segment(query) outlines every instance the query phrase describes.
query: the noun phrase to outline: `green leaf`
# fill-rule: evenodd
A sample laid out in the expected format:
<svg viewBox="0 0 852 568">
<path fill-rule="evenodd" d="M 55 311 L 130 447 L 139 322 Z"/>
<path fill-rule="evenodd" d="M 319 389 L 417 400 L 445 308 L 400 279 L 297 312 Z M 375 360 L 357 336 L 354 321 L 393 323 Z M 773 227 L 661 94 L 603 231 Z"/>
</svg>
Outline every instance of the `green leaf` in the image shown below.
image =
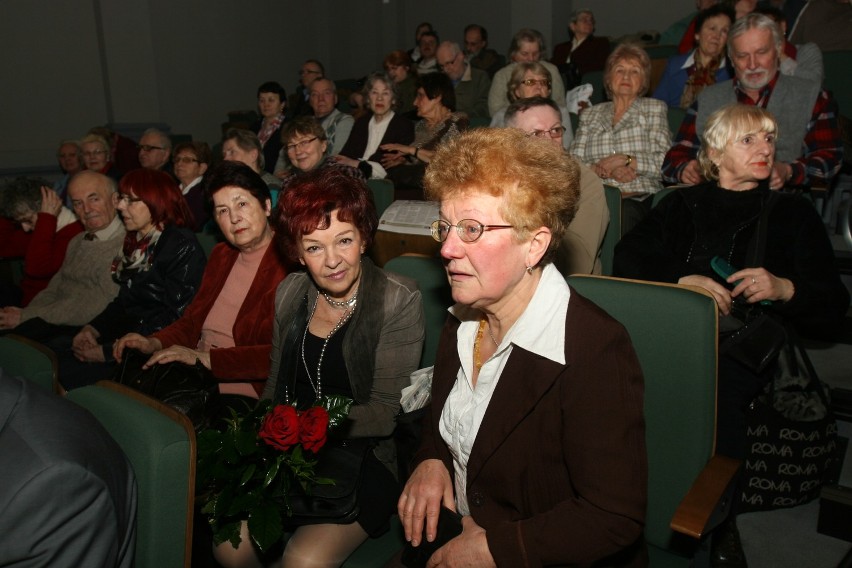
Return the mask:
<svg viewBox="0 0 852 568">
<path fill-rule="evenodd" d="M 248 529 L 252 539 L 260 551 L 264 552 L 279 541 L 283 535 L 283 525 L 280 510 L 274 503 L 267 502 L 260 505 L 256 509 L 248 518 Z"/>
<path fill-rule="evenodd" d="M 329 415 L 329 429 L 338 427 L 348 416 L 350 408 L 354 402 L 351 398 L 340 395 L 332 395 L 330 396 L 324 396 L 317 400 L 316 404 L 325 408 Z"/>
<path fill-rule="evenodd" d="M 245 486 L 247 482 L 251 479 L 256 469 L 256 465 L 254 463 L 250 463 L 245 469 L 239 483 L 240 486 Z"/>
<path fill-rule="evenodd" d="M 269 469 L 264 477 L 263 486 L 265 488 L 269 486 L 275 479 L 278 474 L 281 465 L 287 457 L 285 453 L 281 453 L 276 456 Z"/>
</svg>

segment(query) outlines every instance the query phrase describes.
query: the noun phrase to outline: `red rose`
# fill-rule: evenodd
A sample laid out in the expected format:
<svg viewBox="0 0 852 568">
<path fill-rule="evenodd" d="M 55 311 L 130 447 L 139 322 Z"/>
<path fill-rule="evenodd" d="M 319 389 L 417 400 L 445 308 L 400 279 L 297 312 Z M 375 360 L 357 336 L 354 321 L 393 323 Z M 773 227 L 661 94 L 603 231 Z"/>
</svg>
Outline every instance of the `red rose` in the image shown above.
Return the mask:
<svg viewBox="0 0 852 568">
<path fill-rule="evenodd" d="M 314 406 L 303 412 L 299 419 L 299 440 L 305 450 L 313 452 L 318 452 L 326 442 L 329 419 L 328 413 L 324 407 Z"/>
<path fill-rule="evenodd" d="M 288 405 L 277 405 L 272 410 L 265 418 L 259 432 L 259 436 L 267 444 L 281 451 L 286 451 L 299 442 L 299 421 L 296 409 L 292 406 Z"/>
</svg>

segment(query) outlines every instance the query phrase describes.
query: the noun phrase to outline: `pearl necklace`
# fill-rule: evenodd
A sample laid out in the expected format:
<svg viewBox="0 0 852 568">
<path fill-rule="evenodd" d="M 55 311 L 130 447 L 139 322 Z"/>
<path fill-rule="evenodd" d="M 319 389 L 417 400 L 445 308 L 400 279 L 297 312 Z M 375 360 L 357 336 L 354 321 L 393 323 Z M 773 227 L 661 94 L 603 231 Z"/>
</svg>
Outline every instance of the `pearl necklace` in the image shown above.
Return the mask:
<svg viewBox="0 0 852 568">
<path fill-rule="evenodd" d="M 357 302 L 357 298 L 359 290 L 355 290 L 357 291 L 348 299 L 343 301 L 339 301 L 332 299 L 324 290 L 322 293 L 323 296 L 328 303 L 333 307 L 340 309 L 348 309 L 354 306 Z"/>
<path fill-rule="evenodd" d="M 305 344 L 309 326 L 315 312 L 320 299 L 316 300 L 306 325 L 301 344 L 301 355 L 306 374 L 318 400 L 322 396 L 321 373 L 321 367 L 325 351 L 332 336 L 346 323 L 353 313 L 357 303 L 357 292 L 353 297 L 344 302 L 338 302 L 341 304 L 346 304 L 346 310 L 338 321 L 326 337 L 322 346 L 318 360 L 316 374 L 316 382 L 312 379 L 305 356 Z M 327 295 L 325 299 L 334 305 Z"/>
</svg>

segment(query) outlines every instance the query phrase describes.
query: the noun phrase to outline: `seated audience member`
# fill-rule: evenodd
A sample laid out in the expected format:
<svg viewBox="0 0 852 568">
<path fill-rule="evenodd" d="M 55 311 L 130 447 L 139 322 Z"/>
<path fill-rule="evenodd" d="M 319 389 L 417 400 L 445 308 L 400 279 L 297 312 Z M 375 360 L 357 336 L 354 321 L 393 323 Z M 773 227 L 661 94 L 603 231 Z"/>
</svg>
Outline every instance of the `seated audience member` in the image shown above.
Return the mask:
<svg viewBox="0 0 852 568">
<path fill-rule="evenodd" d="M 552 78 L 549 71 L 539 62 L 526 62 L 517 64 L 514 68 L 508 86 L 507 96 L 509 101 L 513 103 L 520 99 L 536 97 L 550 98 L 551 94 Z M 562 125 L 569 125 L 562 137 L 563 146 L 567 149 L 574 138 L 570 127 L 570 115 L 568 109 L 563 105 L 564 101 L 554 101 L 560 110 Z M 504 108 L 498 111 L 492 118 L 490 127 L 505 127 L 505 116 L 508 109 Z"/>
<path fill-rule="evenodd" d="M 790 41 L 797 44 L 815 43 L 823 51 L 852 50 L 852 36 L 849 32 L 852 21 L 852 2 L 848 0 L 809 0 L 802 9 L 789 37 Z"/>
<path fill-rule="evenodd" d="M 162 171 L 140 168 L 125 175 L 120 182 L 118 206 L 126 231 L 122 254 L 113 259 L 111 277 L 119 286 L 118 295 L 97 315 L 71 337 L 65 333 L 42 341 L 56 352 L 59 364 L 59 379 L 66 390 L 88 385 L 110 377 L 114 371 L 113 344 L 119 337 L 131 332 L 147 335 L 170 324 L 180 316 L 198 290 L 205 263 L 205 255 L 191 229 L 192 216 L 174 178 Z"/>
<path fill-rule="evenodd" d="M 445 41 L 440 44 L 437 51 L 438 68 L 451 79 L 455 93 L 456 109 L 460 112 L 464 112 L 471 118 L 488 118 L 488 97 L 491 81 L 485 72 L 472 67 L 465 59 L 460 46 L 454 42 Z"/>
<path fill-rule="evenodd" d="M 757 7 L 757 0 L 721 0 L 718 3 L 725 7 L 734 11 L 734 17 L 733 22 L 750 14 Z M 683 36 L 677 48 L 681 54 L 690 52 L 695 46 L 697 41 L 695 37 L 696 31 L 696 22 L 694 19 Z M 698 8 L 700 10 L 706 8 Z"/>
<path fill-rule="evenodd" d="M 433 32 L 434 30 L 430 22 L 422 22 L 415 28 L 415 38 L 414 47 L 407 52 L 413 62 L 416 63 L 422 58 L 419 47 L 419 42 L 423 33 L 429 32 Z"/>
<path fill-rule="evenodd" d="M 766 15 L 774 21 L 779 28 L 782 41 L 782 47 L 779 51 L 779 69 L 782 74 L 798 77 L 815 81 L 821 85 L 823 81 L 824 71 L 822 53 L 816 43 L 807 43 L 795 45 L 786 40 L 787 30 L 787 25 L 784 13 L 778 8 L 770 6 L 756 8 L 755 13 Z"/>
<path fill-rule="evenodd" d="M 598 176 L 587 166 L 577 161 L 580 176 L 578 189 L 577 210 L 572 220 L 565 220 L 567 226 L 557 249 L 554 261 L 556 267 L 565 277 L 576 273 L 601 274 L 600 250 L 609 222 L 610 216 L 602 182 Z M 562 137 L 570 130 L 563 126 L 562 116 L 555 102 L 546 97 L 536 96 L 515 101 L 508 109 L 506 115 L 506 127 L 519 129 L 529 136 L 541 138 L 559 147 L 564 148 Z"/>
<path fill-rule="evenodd" d="M 286 93 L 283 87 L 277 82 L 265 82 L 257 89 L 257 103 L 261 118 L 250 129 L 256 134 L 261 144 L 264 158 L 264 168 L 267 173 L 272 174 L 281 150 L 281 143 L 280 130 L 285 119 L 285 111 L 287 103 Z"/>
<path fill-rule="evenodd" d="M 357 120 L 363 116 L 367 115 L 369 111 L 366 104 L 366 100 L 361 91 L 355 91 L 350 94 L 348 101 L 350 112 L 354 120 Z"/>
<path fill-rule="evenodd" d="M 661 101 L 646 97 L 650 79 L 650 60 L 644 49 L 634 44 L 621 44 L 608 57 L 604 77 L 604 85 L 611 100 L 586 109 L 580 115 L 579 125 L 569 152 L 591 168 L 607 184 L 618 188 L 622 193 L 622 228 L 625 233 L 648 212 L 651 206 L 651 195 L 661 189 L 660 165 L 671 143 L 666 104 Z"/>
<path fill-rule="evenodd" d="M 388 143 L 410 144 L 414 138 L 414 125 L 410 120 L 395 112 L 398 96 L 395 83 L 386 75 L 379 73 L 373 73 L 367 77 L 363 91 L 370 113 L 356 120 L 349 138 L 341 153 L 332 157 L 338 162 L 360 170 L 367 179 L 375 178 L 382 179 L 388 175 L 382 163 L 386 152 L 379 147 Z"/>
<path fill-rule="evenodd" d="M 292 166 L 282 177 L 282 191 L 287 191 L 291 185 L 305 173 L 318 169 L 329 168 L 339 169 L 362 180 L 366 179 L 359 169 L 339 163 L 327 155 L 328 142 L 325 131 L 319 123 L 311 117 L 298 117 L 284 124 L 281 133 L 285 151 Z"/>
<path fill-rule="evenodd" d="M 168 135 L 161 131 L 155 128 L 150 128 L 145 131 L 140 139 L 138 146 L 138 151 L 139 163 L 143 168 L 156 169 L 165 171 L 171 175 L 172 169 L 170 161 L 172 144 Z"/>
<path fill-rule="evenodd" d="M 310 104 L 315 118 L 324 130 L 329 147 L 327 151 L 329 155 L 338 154 L 342 149 L 348 139 L 354 123 L 354 118 L 350 115 L 343 113 L 337 109 L 338 99 L 336 84 L 329 78 L 318 78 L 310 85 Z"/>
<path fill-rule="evenodd" d="M 475 68 L 485 71 L 488 75 L 489 79 L 493 78 L 496 72 L 506 64 L 505 57 L 497 53 L 495 50 L 488 48 L 488 33 L 486 28 L 477 24 L 469 24 L 464 30 L 465 55 L 470 65 Z"/>
<path fill-rule="evenodd" d="M 189 226 L 196 231 L 202 231 L 210 218 L 208 203 L 203 186 L 203 176 L 211 165 L 212 153 L 208 143 L 197 141 L 190 141 L 177 144 L 174 149 L 174 171 L 182 194 L 188 206 L 192 217 L 192 221 Z"/>
<path fill-rule="evenodd" d="M 83 227 L 72 211 L 64 207 L 58 195 L 49 188 L 46 180 L 30 178 L 18 178 L 7 183 L 0 193 L 0 242 L 0 257 L 5 258 L 23 257 L 23 275 L 19 287 L 4 282 L 0 283 L 0 306 L 18 305 L 25 308 L 35 296 L 46 287 L 63 263 L 70 239 L 82 231 Z"/>
<path fill-rule="evenodd" d="M 425 31 L 420 37 L 418 43 L 420 58 L 417 62 L 416 72 L 420 75 L 439 71 L 437 64 L 436 54 L 439 41 L 438 34 L 434 31 Z"/>
<path fill-rule="evenodd" d="M 116 212 L 117 199 L 115 181 L 105 175 L 90 171 L 79 172 L 71 181 L 69 188 L 73 209 L 83 226 L 84 232 L 73 237 L 68 244 L 66 255 L 59 270 L 50 280 L 49 284 L 24 308 L 7 306 L 0 311 L 0 329 L 14 329 L 15 333 L 38 341 L 56 334 L 56 326 L 70 326 L 78 328 L 88 322 L 105 308 L 118 292 L 118 284 L 111 279 L 110 267 L 115 256 L 120 253 L 125 235 L 125 230 Z"/>
<path fill-rule="evenodd" d="M 399 99 L 397 110 L 401 115 L 415 114 L 414 101 L 416 94 L 416 73 L 413 69 L 413 63 L 409 55 L 404 50 L 396 50 L 391 52 L 385 57 L 383 65 L 386 73 L 395 83 Z"/>
<path fill-rule="evenodd" d="M 85 168 L 83 160 L 82 149 L 78 141 L 74 140 L 64 140 L 60 145 L 57 151 L 57 159 L 63 174 L 52 186 L 54 190 L 66 206 L 70 206 L 70 200 L 67 200 L 67 189 L 68 183 L 73 175 Z"/>
<path fill-rule="evenodd" d="M 687 54 L 676 55 L 668 59 L 667 64 L 653 97 L 663 101 L 670 107 L 686 109 L 693 103 L 700 92 L 707 86 L 730 79 L 731 75 L 725 53 L 728 31 L 733 22 L 733 11 L 724 5 L 715 5 L 700 12 L 695 20 L 696 34 L 696 48 Z"/>
<path fill-rule="evenodd" d="M 80 141 L 85 168 L 90 171 L 105 175 L 116 181 L 120 180 L 121 175 L 113 165 L 110 148 L 108 143 L 103 137 L 93 134 L 86 134 Z"/>
<path fill-rule="evenodd" d="M 728 316 L 736 307 L 768 302 L 767 312 L 795 327 L 801 334 L 831 340 L 842 328 L 850 298 L 835 265 L 833 251 L 821 218 L 807 198 L 769 190 L 778 126 L 769 111 L 752 106 L 731 104 L 712 114 L 704 128 L 699 160 L 707 182 L 678 190 L 669 195 L 617 245 L 614 270 L 617 276 L 691 285 L 706 289 L 715 298 L 720 314 L 720 329 L 735 330 L 736 319 Z M 746 409 L 777 372 L 777 360 L 760 373 L 753 372 L 730 354 L 721 353 L 718 362 L 716 453 L 741 460 L 746 457 L 747 435 Z M 715 566 L 746 566 L 745 559 L 733 521 L 719 533 L 725 546 L 716 548 L 712 558 L 728 560 Z M 766 245 L 762 259 L 750 255 L 758 226 L 769 209 L 764 221 Z M 710 263 L 718 255 L 738 269 L 726 279 L 717 276 Z M 742 496 L 735 492 L 730 519 L 735 517 Z M 794 456 L 790 467 L 798 465 Z"/>
<path fill-rule="evenodd" d="M 610 51 L 610 44 L 607 38 L 594 36 L 595 26 L 595 19 L 591 10 L 583 9 L 572 12 L 568 26 L 570 41 L 555 45 L 551 61 L 566 76 L 571 77 L 573 72 L 568 70 L 569 66 L 575 67 L 579 77 L 590 72 L 603 70 Z M 577 86 L 579 83 L 564 86 L 569 90 Z"/>
<path fill-rule="evenodd" d="M 10 376 L 0 368 L 0 455 L 4 456 L 0 481 L 0 530 L 4 536 L 0 554 L 0 565 L 9 567 L 46 566 L 132 568 L 135 559 L 137 490 L 134 472 L 122 449 L 91 414 L 76 404 L 47 391 L 24 378 Z"/>
<path fill-rule="evenodd" d="M 439 148 L 425 177 L 427 197 L 439 201 L 440 218 L 431 225 L 452 284 L 453 306 L 442 332 L 432 382 L 432 399 L 422 422 L 422 441 L 414 459 L 414 469 L 397 504 L 406 539 L 418 547 L 424 535 L 436 535 L 437 511 L 442 504 L 462 515 L 463 532 L 433 553 L 428 565 L 440 566 L 451 560 L 470 566 L 615 565 L 609 557 L 618 554 L 621 565 L 643 566 L 642 534 L 647 500 L 647 483 L 642 374 L 628 334 L 620 324 L 572 289 L 550 262 L 576 206 L 578 182 L 577 164 L 555 145 L 510 128 L 470 130 Z"/>
<path fill-rule="evenodd" d="M 692 12 L 668 26 L 660 35 L 658 42 L 659 45 L 669 45 L 678 46 L 689 29 L 694 36 L 695 30 L 695 19 L 698 13 L 711 7 L 719 3 L 719 0 L 695 0 L 695 5 L 696 11 Z M 686 53 L 690 51 L 689 49 L 681 53 Z"/>
<path fill-rule="evenodd" d="M 268 374 L 273 322 L 275 289 L 287 273 L 272 243 L 274 233 L 269 223 L 272 206 L 268 187 L 253 169 L 240 162 L 225 161 L 212 168 L 205 178 L 205 187 L 213 206 L 213 216 L 226 240 L 213 249 L 207 264 L 198 293 L 179 319 L 167 327 L 148 336 L 130 332 L 116 343 L 113 354 L 119 362 L 125 348 L 134 348 L 151 355 L 148 365 L 179 361 L 191 366 L 199 362 L 209 369 L 219 381 L 221 392 L 247 395 L 256 398 L 261 393 Z"/>
<path fill-rule="evenodd" d="M 395 428 L 401 389 L 410 382 L 410 375 L 418 366 L 424 337 L 423 304 L 415 281 L 378 269 L 365 254 L 379 224 L 366 183 L 335 170 L 325 169 L 301 176 L 283 197 L 277 215 L 279 229 L 275 238 L 292 262 L 300 262 L 306 269 L 289 275 L 279 286 L 275 299 L 275 319 L 271 365 L 263 397 L 279 404 L 298 402 L 299 409 L 307 408 L 322 394 L 336 393 L 354 399 L 341 436 L 350 444 L 375 444 L 375 449 L 367 451 L 357 491 L 359 510 L 356 520 L 346 524 L 318 524 L 286 527 L 294 535 L 287 541 L 280 566 L 339 566 L 367 537 L 376 537 L 387 531 L 398 493 L 396 454 L 391 435 Z M 259 559 L 249 539 L 244 538 L 236 550 L 227 540 L 216 548 L 215 557 L 226 567 L 258 566 Z"/>
<path fill-rule="evenodd" d="M 270 189 L 273 206 L 277 203 L 278 195 L 282 181 L 264 170 L 264 156 L 260 142 L 253 132 L 242 129 L 232 128 L 227 131 L 223 140 L 222 151 L 224 160 L 237 161 L 248 166 L 259 175 Z"/>
<path fill-rule="evenodd" d="M 113 163 L 121 176 L 129 171 L 142 167 L 139 161 L 137 144 L 129 138 L 107 127 L 94 127 L 89 130 L 88 134 L 96 134 L 103 137 L 109 144 Z"/>
<path fill-rule="evenodd" d="M 317 79 L 325 75 L 324 67 L 321 62 L 313 59 L 309 59 L 304 62 L 301 67 L 299 73 L 300 78 L 299 83 L 288 99 L 289 118 L 313 114 L 309 102 L 310 95 L 309 90 L 310 85 Z"/>
<path fill-rule="evenodd" d="M 773 171 L 769 181 L 770 188 L 793 187 L 807 187 L 816 181 L 828 183 L 841 166 L 842 144 L 837 119 L 836 103 L 818 83 L 779 73 L 780 53 L 783 45 L 779 29 L 771 19 L 761 14 L 752 14 L 735 22 L 728 35 L 728 53 L 735 70 L 735 78 L 704 89 L 687 112 L 672 146 L 666 155 L 662 170 L 663 178 L 666 182 L 693 185 L 704 180 L 697 159 L 704 127 L 710 114 L 728 104 L 737 103 L 765 108 L 775 117 L 782 135 L 777 142 Z"/>
<path fill-rule="evenodd" d="M 396 199 L 422 199 L 422 180 L 426 167 L 438 146 L 457 136 L 470 125 L 466 113 L 456 111 L 455 93 L 449 77 L 443 74 L 427 74 L 419 78 L 415 103 L 420 119 L 416 124 L 414 140 L 411 144 L 383 143 L 379 149 L 389 153 L 382 159 L 382 165 L 388 172 L 388 178 L 394 182 Z"/>
<path fill-rule="evenodd" d="M 550 71 L 552 80 L 552 98 L 557 101 L 565 101 L 565 87 L 558 69 L 548 61 L 540 61 L 546 51 L 545 41 L 541 33 L 534 29 L 523 28 L 514 35 L 510 45 L 509 54 L 510 63 L 498 71 L 493 78 L 488 100 L 489 113 L 492 117 L 499 110 L 508 106 L 507 89 L 515 64 L 525 62 L 539 62 Z"/>
</svg>

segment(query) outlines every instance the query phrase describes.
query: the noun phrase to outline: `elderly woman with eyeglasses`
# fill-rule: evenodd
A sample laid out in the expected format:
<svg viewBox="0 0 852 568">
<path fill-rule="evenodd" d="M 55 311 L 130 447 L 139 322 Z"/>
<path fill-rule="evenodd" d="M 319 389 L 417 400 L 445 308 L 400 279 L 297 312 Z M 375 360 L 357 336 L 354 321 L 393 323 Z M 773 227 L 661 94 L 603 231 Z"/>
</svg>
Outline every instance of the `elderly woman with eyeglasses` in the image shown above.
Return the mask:
<svg viewBox="0 0 852 568">
<path fill-rule="evenodd" d="M 430 406 L 422 422 L 422 443 L 414 458 L 415 467 L 399 498 L 398 509 L 407 540 L 415 547 L 435 538 L 441 505 L 462 514 L 463 532 L 439 548 L 431 557 L 429 566 L 443 566 L 448 559 L 465 566 L 593 565 L 598 560 L 622 552 L 624 561 L 640 560 L 646 503 L 646 462 L 643 411 L 643 377 L 629 337 L 621 325 L 569 287 L 551 262 L 561 238 L 577 207 L 579 176 L 577 164 L 555 145 L 515 129 L 475 129 L 438 147 L 424 178 L 428 198 L 439 201 L 439 219 L 432 224 L 432 236 L 441 243 L 441 253 L 455 302 L 442 333 L 434 368 Z"/>
<path fill-rule="evenodd" d="M 643 48 L 634 44 L 620 44 L 608 57 L 604 74 L 604 83 L 611 100 L 591 107 L 581 113 L 579 125 L 569 152 L 594 170 L 605 184 L 616 187 L 623 193 L 622 226 L 625 233 L 650 211 L 651 195 L 661 189 L 661 166 L 666 153 L 671 145 L 671 135 L 668 124 L 666 103 L 643 96 L 648 92 L 650 77 L 650 58 Z"/>
<path fill-rule="evenodd" d="M 510 103 L 523 99 L 538 97 L 551 98 L 552 77 L 550 71 L 539 62 L 525 62 L 517 64 L 513 70 L 508 86 L 507 95 Z M 505 121 L 506 107 L 498 111 L 492 116 L 491 127 L 506 127 Z M 563 125 L 571 125 L 569 110 L 564 106 L 563 101 L 555 101 L 559 108 Z M 563 145 L 567 149 L 574 138 L 571 129 L 564 129 L 564 133 L 554 134 L 554 138 L 562 136 Z"/>
<path fill-rule="evenodd" d="M 295 118 L 284 125 L 281 132 L 283 147 L 292 167 L 282 174 L 282 191 L 286 191 L 302 174 L 319 169 L 334 168 L 361 180 L 365 180 L 363 173 L 357 169 L 338 162 L 326 155 L 328 148 L 328 140 L 325 130 L 314 117 L 304 116 Z"/>
<path fill-rule="evenodd" d="M 121 174 L 113 164 L 110 146 L 107 140 L 101 136 L 94 134 L 88 134 L 79 140 L 82 151 L 83 162 L 86 169 L 103 174 L 117 181 L 121 178 Z"/>
</svg>

